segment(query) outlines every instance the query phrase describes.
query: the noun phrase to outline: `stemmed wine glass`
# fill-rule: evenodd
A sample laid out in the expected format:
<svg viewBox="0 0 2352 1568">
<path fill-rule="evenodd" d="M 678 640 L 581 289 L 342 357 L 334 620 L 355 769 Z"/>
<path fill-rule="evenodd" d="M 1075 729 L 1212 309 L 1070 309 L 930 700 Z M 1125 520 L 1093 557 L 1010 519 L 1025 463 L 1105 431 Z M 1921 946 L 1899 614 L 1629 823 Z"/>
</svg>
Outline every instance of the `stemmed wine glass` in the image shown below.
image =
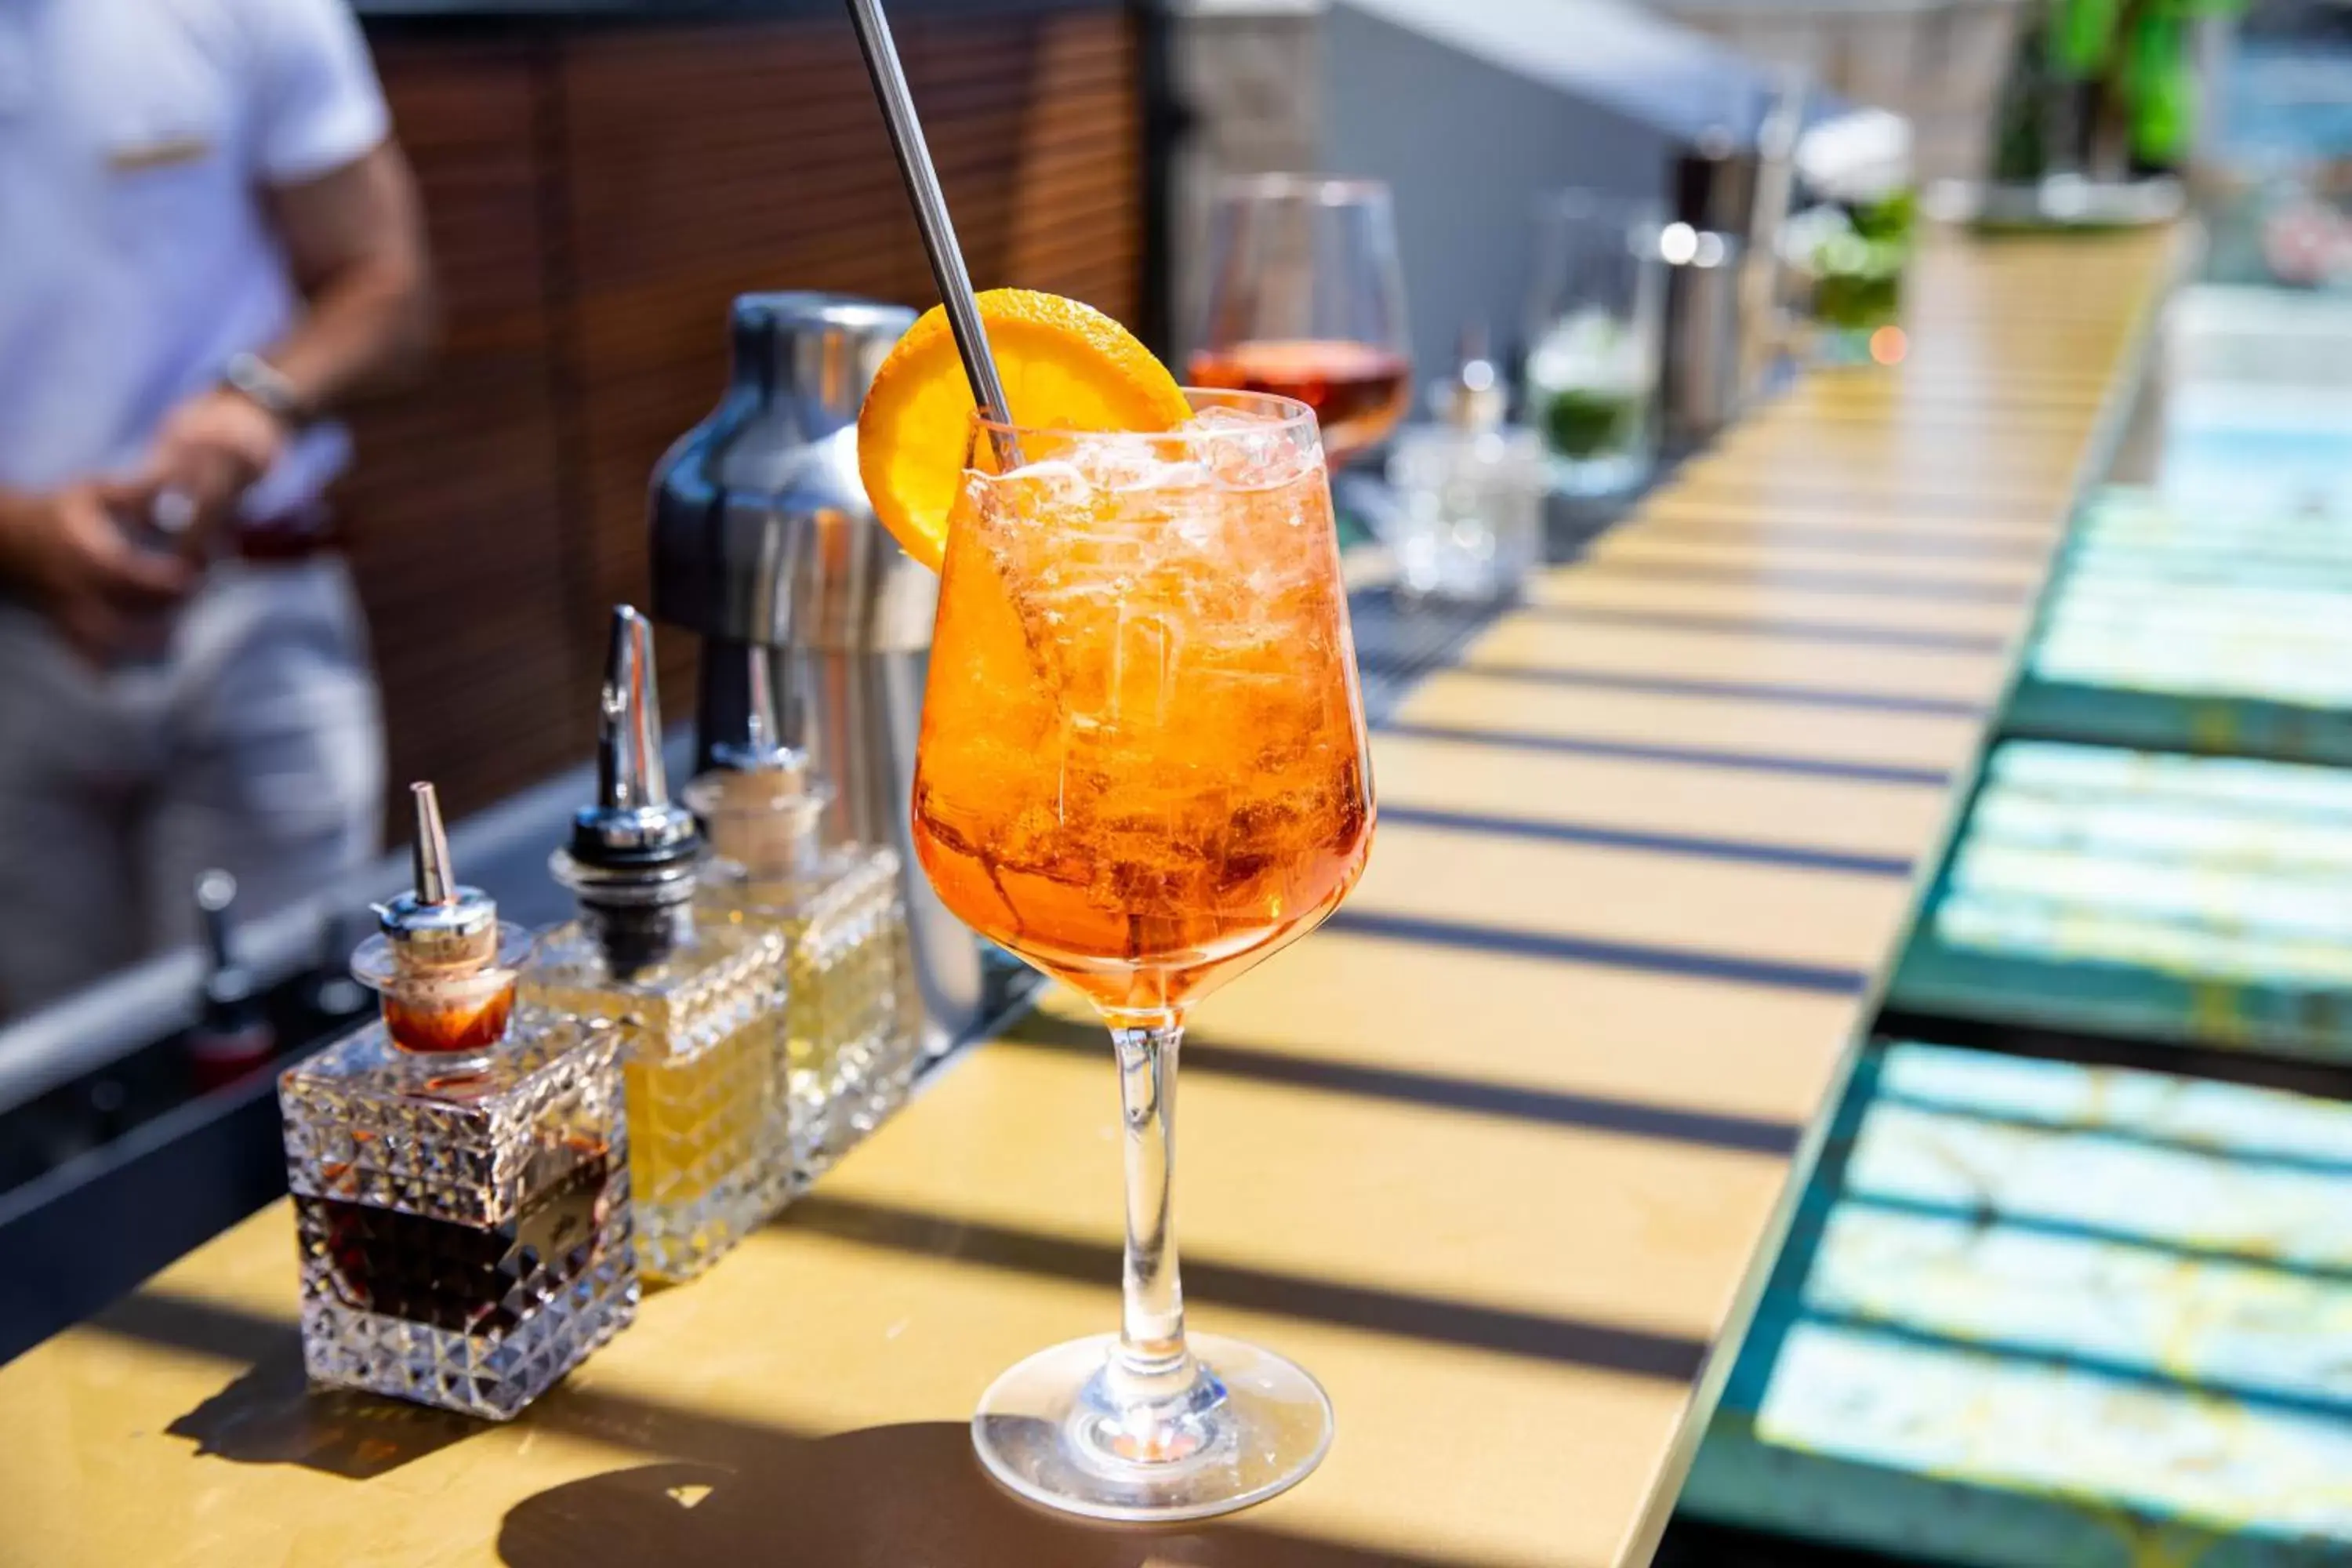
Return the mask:
<svg viewBox="0 0 2352 1568">
<path fill-rule="evenodd" d="M 1201 342 L 1189 364 L 1190 378 L 1203 387 L 1239 389 L 1297 398 L 1315 410 L 1329 462 L 1336 468 L 1386 437 L 1410 408 L 1412 377 L 1392 202 L 1388 185 L 1377 181 L 1273 174 L 1232 180 L 1218 190 L 1212 208 L 1208 292 Z"/>
<path fill-rule="evenodd" d="M 1318 1463 L 1333 1430 L 1329 1404 L 1313 1378 L 1286 1359 L 1236 1340 L 1185 1333 L 1172 1224 L 1173 1103 L 1181 1027 L 1192 1002 L 1319 923 L 1353 886 L 1369 855 L 1374 812 L 1364 723 L 1324 461 L 1312 411 L 1289 398 L 1195 390 L 1193 424 L 1160 436 L 1019 428 L 974 416 L 965 479 L 948 536 L 914 786 L 914 846 L 940 897 L 963 921 L 1090 998 L 1109 1026 L 1120 1078 L 1127 1193 L 1122 1329 L 1038 1352 L 998 1379 L 973 1420 L 978 1453 L 999 1480 L 1038 1503 L 1099 1519 L 1170 1521 L 1225 1512 L 1284 1490 Z M 1019 451 L 1023 467 L 998 474 L 995 453 Z"/>
</svg>

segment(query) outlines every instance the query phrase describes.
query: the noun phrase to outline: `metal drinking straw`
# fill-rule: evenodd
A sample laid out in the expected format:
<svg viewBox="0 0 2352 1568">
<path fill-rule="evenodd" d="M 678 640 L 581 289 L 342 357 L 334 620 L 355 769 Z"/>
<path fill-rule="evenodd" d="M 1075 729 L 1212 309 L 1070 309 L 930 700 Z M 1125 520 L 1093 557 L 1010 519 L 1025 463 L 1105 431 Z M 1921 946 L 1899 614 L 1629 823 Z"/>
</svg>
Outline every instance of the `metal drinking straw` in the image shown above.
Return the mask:
<svg viewBox="0 0 2352 1568">
<path fill-rule="evenodd" d="M 1009 426 L 1012 417 L 940 182 L 880 0 L 847 0 L 850 15 L 910 198 L 932 273 L 977 406 L 983 417 Z M 1013 459 L 1010 450 L 1000 450 L 1008 463 Z"/>
</svg>

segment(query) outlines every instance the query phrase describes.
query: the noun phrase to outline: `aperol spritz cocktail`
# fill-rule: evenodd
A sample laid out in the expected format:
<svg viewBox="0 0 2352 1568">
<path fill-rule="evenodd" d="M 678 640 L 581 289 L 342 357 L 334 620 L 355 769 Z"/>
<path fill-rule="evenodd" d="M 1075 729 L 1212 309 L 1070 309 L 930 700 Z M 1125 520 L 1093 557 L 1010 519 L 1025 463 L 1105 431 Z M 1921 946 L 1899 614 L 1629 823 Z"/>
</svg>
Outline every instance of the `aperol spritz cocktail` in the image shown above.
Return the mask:
<svg viewBox="0 0 2352 1568">
<path fill-rule="evenodd" d="M 943 901 L 971 925 L 1118 1013 L 1175 1010 L 1318 921 L 1348 891 L 1365 860 L 1372 813 L 1363 726 L 1324 468 L 1308 413 L 1287 399 L 1201 393 L 1195 426 L 1172 435 L 1014 433 L 1023 466 L 1000 477 L 971 470 L 950 532 L 915 787 L 914 843 Z"/>
<path fill-rule="evenodd" d="M 1040 1501 L 1107 1519 L 1173 1520 L 1223 1512 L 1279 1491 L 1313 1468 L 1331 1433 L 1329 1405 L 1311 1378 L 1286 1360 L 1238 1342 L 1184 1334 L 1170 1215 L 1173 1074 L 1186 1005 L 1310 929 L 1345 896 L 1364 866 L 1374 822 L 1367 746 L 1322 450 L 1311 410 L 1287 398 L 1192 391 L 1192 421 L 1167 433 L 1068 432 L 995 426 L 975 416 L 961 490 L 950 515 L 914 793 L 914 843 L 945 904 L 977 929 L 1091 997 L 1112 1027 L 1127 1115 L 1128 1242 L 1123 1331 L 1045 1351 L 1008 1372 L 984 1398 L 974 1429 L 981 1456 L 1001 1480 Z"/>
</svg>

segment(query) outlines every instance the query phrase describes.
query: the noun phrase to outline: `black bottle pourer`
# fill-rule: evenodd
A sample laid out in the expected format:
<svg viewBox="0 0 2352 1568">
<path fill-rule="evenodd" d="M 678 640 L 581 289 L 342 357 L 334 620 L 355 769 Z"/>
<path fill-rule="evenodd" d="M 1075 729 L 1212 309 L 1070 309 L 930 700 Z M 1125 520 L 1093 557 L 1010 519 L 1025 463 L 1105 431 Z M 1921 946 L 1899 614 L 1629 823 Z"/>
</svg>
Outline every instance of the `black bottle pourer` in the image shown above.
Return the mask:
<svg viewBox="0 0 2352 1568">
<path fill-rule="evenodd" d="M 555 877 L 578 895 L 584 916 L 604 942 L 606 958 L 615 974 L 625 977 L 665 960 L 683 935 L 705 846 L 695 816 L 669 797 L 661 750 L 661 727 L 649 622 L 629 605 L 616 606 L 601 700 L 597 800 L 575 813 L 568 843 L 550 862 Z"/>
<path fill-rule="evenodd" d="M 347 1022 L 366 1013 L 374 1003 L 370 992 L 350 974 L 349 962 L 357 933 L 357 916 L 337 910 L 325 915 L 320 921 L 318 952 L 302 990 L 302 1000 L 314 1026 L 331 1026 Z"/>
<path fill-rule="evenodd" d="M 198 1023 L 186 1037 L 186 1049 L 194 1087 L 203 1093 L 236 1080 L 268 1061 L 276 1051 L 276 1035 L 259 998 L 257 984 L 250 970 L 236 960 L 234 951 L 232 912 L 237 891 L 236 879 L 226 870 L 211 869 L 198 876 L 194 890 L 207 961 Z"/>
</svg>

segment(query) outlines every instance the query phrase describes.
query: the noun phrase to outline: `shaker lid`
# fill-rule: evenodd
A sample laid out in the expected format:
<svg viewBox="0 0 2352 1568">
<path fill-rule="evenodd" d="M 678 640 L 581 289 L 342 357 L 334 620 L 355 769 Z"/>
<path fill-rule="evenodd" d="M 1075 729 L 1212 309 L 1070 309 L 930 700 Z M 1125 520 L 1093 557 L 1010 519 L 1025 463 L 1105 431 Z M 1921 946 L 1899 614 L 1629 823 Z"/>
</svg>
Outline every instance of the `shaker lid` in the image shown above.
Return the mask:
<svg viewBox="0 0 2352 1568">
<path fill-rule="evenodd" d="M 693 815 L 670 800 L 661 751 L 661 727 L 649 622 L 630 605 L 615 606 L 600 709 L 597 798 L 574 815 L 569 846 L 570 858 L 584 868 L 602 873 L 641 872 L 656 880 L 698 858 L 702 847 Z"/>
<path fill-rule="evenodd" d="M 813 437 L 844 421 L 854 423 L 866 389 L 884 357 L 914 321 L 915 312 L 904 307 L 816 290 L 742 293 L 732 302 L 731 327 L 738 377 L 754 376 L 773 392 L 790 393 L 804 413 L 806 434 Z"/>
<path fill-rule="evenodd" d="M 866 394 L 879 368 L 916 316 L 907 308 L 818 291 L 741 294 L 734 302 L 731 322 L 734 363 L 730 392 L 708 420 L 673 447 L 656 474 L 651 510 L 654 613 L 714 639 L 859 653 L 928 647 L 936 600 L 936 575 L 908 560 L 874 517 L 858 474 L 856 426 Z"/>
</svg>

